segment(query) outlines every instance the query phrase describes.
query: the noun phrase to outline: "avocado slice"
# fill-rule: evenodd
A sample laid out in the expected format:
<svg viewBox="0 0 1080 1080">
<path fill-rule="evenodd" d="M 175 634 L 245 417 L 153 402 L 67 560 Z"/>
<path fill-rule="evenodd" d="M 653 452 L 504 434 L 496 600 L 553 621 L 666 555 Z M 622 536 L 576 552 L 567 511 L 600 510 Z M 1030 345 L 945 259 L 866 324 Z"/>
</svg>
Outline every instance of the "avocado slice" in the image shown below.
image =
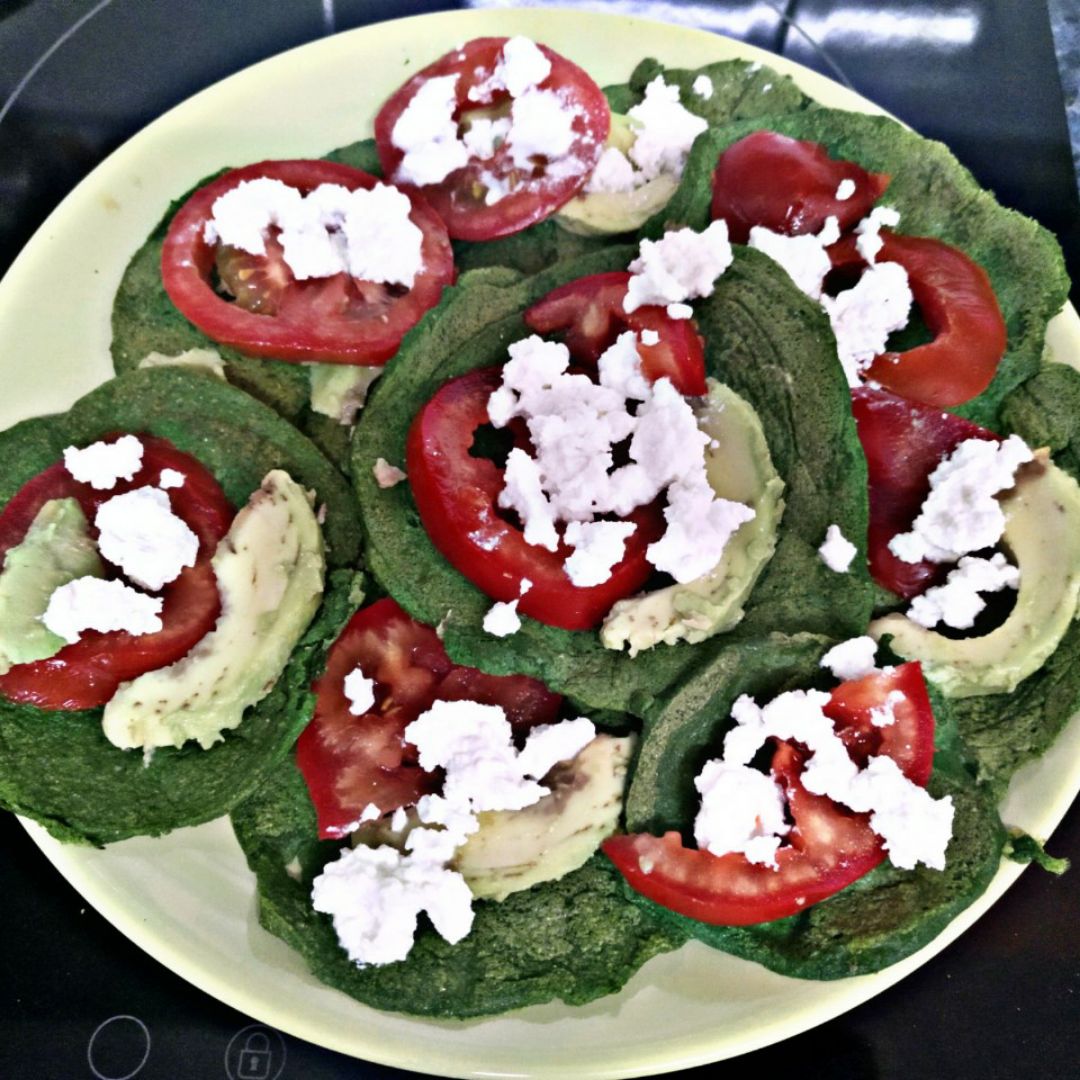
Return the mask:
<svg viewBox="0 0 1080 1080">
<path fill-rule="evenodd" d="M 122 749 L 178 747 L 193 739 L 206 750 L 223 738 L 223 732 L 240 726 L 245 710 L 267 695 L 318 607 L 323 590 L 325 566 L 321 533 L 305 491 L 283 470 L 271 470 L 236 518 L 212 559 L 223 610 L 216 626 L 183 658 L 169 666 L 146 673 L 120 687 L 104 708 L 103 729 L 110 742 Z"/>
<path fill-rule="evenodd" d="M 584 865 L 604 840 L 616 830 L 621 812 L 626 774 L 634 743 L 633 736 L 618 738 L 600 733 L 570 761 L 558 764 L 543 780 L 552 793 L 529 807 L 516 811 L 490 811 L 479 814 L 479 828 L 456 852 L 454 867 L 462 874 L 476 898 L 503 901 L 507 896 L 546 881 L 556 881 Z"/>
<path fill-rule="evenodd" d="M 744 603 L 776 547 L 777 533 L 784 508 L 783 497 L 784 483 L 775 470 L 761 423 L 752 406 L 727 386 L 710 378 L 708 395 L 695 408 L 699 427 L 714 440 L 705 450 L 708 480 L 717 497 L 752 505 L 756 517 L 742 525 L 730 539 L 717 566 L 701 577 L 685 585 L 673 585 L 615 603 L 600 631 L 601 640 L 607 648 L 619 649 L 628 644 L 631 657 L 660 643 L 671 644 L 682 639 L 693 643 L 731 629 L 744 617 Z"/>
<path fill-rule="evenodd" d="M 1014 609 L 1002 625 L 984 636 L 955 640 L 919 626 L 905 615 L 894 613 L 872 622 L 868 631 L 876 638 L 891 637 L 890 648 L 902 658 L 922 660 L 925 676 L 948 697 L 957 698 L 1010 692 L 1024 679 L 1039 669 L 1055 650 L 1076 616 L 1080 585 L 1080 487 L 1074 479 L 1050 461 L 1048 451 L 1037 451 L 1035 461 L 1020 472 L 1016 486 L 1000 500 L 1007 519 L 1002 541 L 1020 569 L 1020 585 Z"/>
<path fill-rule="evenodd" d="M 343 425 L 350 426 L 355 423 L 356 415 L 365 403 L 369 389 L 382 372 L 382 366 L 363 366 L 323 363 L 312 363 L 307 365 L 310 381 L 310 407 L 313 412 L 329 417 Z"/>
<path fill-rule="evenodd" d="M 583 192 L 569 201 L 553 217 L 562 228 L 578 235 L 587 236 L 615 235 L 635 231 L 654 215 L 662 210 L 678 187 L 679 178 L 671 174 L 662 174 L 629 192 Z M 619 113 L 612 113 L 610 132 L 604 148 L 615 148 L 627 156 L 637 137 L 633 119 Z"/>
<path fill-rule="evenodd" d="M 47 658 L 56 654 L 67 643 L 64 639 L 48 630 L 41 620 L 53 591 L 82 576 L 103 577 L 104 570 L 82 509 L 73 497 L 46 501 L 40 509 L 22 541 L 8 550 L 0 574 L 0 674 L 4 674 L 14 665 Z"/>
</svg>

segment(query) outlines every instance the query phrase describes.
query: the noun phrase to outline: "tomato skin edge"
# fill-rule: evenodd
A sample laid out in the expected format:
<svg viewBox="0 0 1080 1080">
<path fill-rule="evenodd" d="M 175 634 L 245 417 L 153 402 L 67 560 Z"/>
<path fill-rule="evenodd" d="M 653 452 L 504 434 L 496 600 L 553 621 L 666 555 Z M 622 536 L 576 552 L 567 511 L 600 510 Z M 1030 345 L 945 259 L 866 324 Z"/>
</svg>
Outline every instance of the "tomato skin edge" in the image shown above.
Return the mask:
<svg viewBox="0 0 1080 1080">
<path fill-rule="evenodd" d="M 419 192 L 401 189 L 413 205 L 409 217 L 423 232 L 424 267 L 408 294 L 395 302 L 392 324 L 364 328 L 363 321 L 321 320 L 318 332 L 280 318 L 246 311 L 217 294 L 211 284 L 215 248 L 202 238 L 214 200 L 243 181 L 264 177 L 280 180 L 306 192 L 322 183 L 339 184 L 350 189 L 370 188 L 384 181 L 360 170 L 329 161 L 299 159 L 261 162 L 226 172 L 195 191 L 173 216 L 163 242 L 161 260 L 162 283 L 171 302 L 190 323 L 216 342 L 249 356 L 295 363 L 310 362 L 381 366 L 397 351 L 401 339 L 426 310 L 438 303 L 443 287 L 453 282 L 455 275 L 452 249 L 443 222 Z"/>
</svg>

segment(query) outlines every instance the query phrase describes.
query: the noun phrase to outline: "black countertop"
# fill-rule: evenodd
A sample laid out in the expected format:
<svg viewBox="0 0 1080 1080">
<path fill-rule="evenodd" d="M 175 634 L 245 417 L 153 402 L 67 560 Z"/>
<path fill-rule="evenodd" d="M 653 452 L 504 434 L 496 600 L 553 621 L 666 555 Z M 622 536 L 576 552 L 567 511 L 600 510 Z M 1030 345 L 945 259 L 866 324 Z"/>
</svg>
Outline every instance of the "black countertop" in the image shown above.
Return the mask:
<svg viewBox="0 0 1080 1080">
<path fill-rule="evenodd" d="M 1064 101 L 1068 100 L 1080 148 L 1080 19 L 1073 0 L 1050 0 L 1060 73 L 1047 8 L 1034 0 L 859 3 L 824 0 L 612 3 L 578 5 L 635 13 L 731 34 L 844 80 L 924 133 L 943 140 L 1002 201 L 1038 219 L 1059 236 L 1075 280 L 1080 276 L 1080 210 Z M 105 155 L 161 112 L 214 80 L 293 45 L 380 19 L 465 5 L 414 0 L 187 0 L 117 0 L 98 4 L 76 0 L 0 2 L 0 141 L 0 270 L 6 266 L 55 203 Z M 230 1076 L 301 1078 L 388 1078 L 406 1073 L 356 1061 L 273 1032 L 248 1030 L 250 1020 L 189 986 L 113 930 L 47 863 L 13 817 L 0 816 L 0 907 L 8 932 L 0 1004 L 0 1077 L 67 1080 L 82 1077 L 213 1080 Z M 886 1080 L 914 1077 L 1049 1078 L 1080 1076 L 1080 869 L 1060 879 L 1030 869 L 1000 902 L 957 942 L 897 986 L 830 1023 L 771 1048 L 687 1076 L 791 1075 Z M 1048 846 L 1080 867 L 1080 810 L 1073 808 Z"/>
</svg>

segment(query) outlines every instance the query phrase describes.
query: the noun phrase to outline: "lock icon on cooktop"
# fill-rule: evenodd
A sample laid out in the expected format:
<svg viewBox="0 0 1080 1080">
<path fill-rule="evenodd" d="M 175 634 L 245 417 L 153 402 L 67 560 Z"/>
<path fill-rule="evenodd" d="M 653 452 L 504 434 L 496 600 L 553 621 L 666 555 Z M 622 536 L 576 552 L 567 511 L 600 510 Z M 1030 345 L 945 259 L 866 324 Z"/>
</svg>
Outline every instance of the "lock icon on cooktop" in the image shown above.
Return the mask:
<svg viewBox="0 0 1080 1080">
<path fill-rule="evenodd" d="M 272 1063 L 272 1057 L 270 1039 L 266 1032 L 257 1030 L 249 1033 L 241 1050 L 237 1070 L 237 1080 L 268 1080 Z"/>
</svg>

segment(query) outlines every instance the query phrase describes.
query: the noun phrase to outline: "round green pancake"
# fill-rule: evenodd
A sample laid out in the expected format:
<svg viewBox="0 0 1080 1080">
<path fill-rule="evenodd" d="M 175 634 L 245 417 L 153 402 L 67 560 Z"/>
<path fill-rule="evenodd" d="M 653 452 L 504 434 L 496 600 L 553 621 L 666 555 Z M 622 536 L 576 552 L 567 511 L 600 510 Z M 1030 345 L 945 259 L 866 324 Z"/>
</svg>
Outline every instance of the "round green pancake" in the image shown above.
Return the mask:
<svg viewBox="0 0 1080 1080">
<path fill-rule="evenodd" d="M 207 752 L 190 743 L 181 749 L 159 748 L 146 761 L 139 751 L 121 751 L 108 742 L 101 730 L 101 709 L 56 713 L 0 700 L 0 805 L 42 822 L 58 839 L 101 844 L 137 834 L 158 834 L 220 816 L 257 786 L 269 768 L 282 757 L 310 716 L 310 673 L 321 660 L 323 643 L 333 638 L 348 612 L 352 573 L 343 569 L 357 563 L 360 535 L 353 496 L 346 481 L 306 438 L 265 406 L 214 377 L 173 368 L 141 371 L 109 382 L 78 401 L 66 415 L 26 421 L 0 434 L 0 450 L 6 465 L 0 484 L 0 506 L 6 503 L 24 482 L 61 458 L 64 446 L 88 444 L 106 434 L 122 431 L 159 435 L 198 459 L 215 475 L 233 506 L 242 506 L 270 469 L 285 469 L 326 507 L 325 535 L 329 573 L 323 606 L 273 691 L 249 712 L 240 726 Z"/>
<path fill-rule="evenodd" d="M 702 230 L 710 219 L 712 173 L 719 153 L 754 130 L 771 130 L 824 145 L 832 157 L 851 160 L 872 171 L 890 174 L 892 180 L 878 204 L 895 207 L 902 214 L 897 231 L 911 235 L 936 237 L 961 249 L 987 271 L 1008 327 L 1008 348 L 992 384 L 979 396 L 954 411 L 994 430 L 1000 425 L 1000 403 L 1009 392 L 1041 368 L 1046 325 L 1068 298 L 1068 281 L 1060 248 L 1053 236 L 1034 221 L 1001 206 L 971 175 L 943 144 L 922 137 L 888 118 L 814 107 L 800 112 L 740 121 L 707 131 L 695 142 L 681 184 L 662 218 L 646 225 L 645 233 L 662 234 L 665 224 L 684 224 Z"/>
<path fill-rule="evenodd" d="M 758 412 L 776 469 L 784 481 L 786 508 L 775 553 L 747 601 L 745 620 L 733 632 L 696 644 L 661 645 L 635 656 L 603 648 L 595 631 L 566 632 L 524 617 L 521 631 L 499 640 L 481 629 L 491 601 L 445 561 L 423 530 L 407 483 L 380 489 L 371 471 L 377 457 L 402 466 L 407 433 L 413 418 L 443 382 L 472 369 L 504 362 L 507 344 L 528 334 L 519 313 L 558 284 L 593 273 L 627 266 L 634 249 L 617 247 L 554 267 L 524 281 L 508 271 L 488 270 L 468 274 L 407 338 L 373 390 L 352 439 L 352 470 L 367 530 L 366 560 L 377 580 L 414 617 L 429 624 L 444 623 L 444 642 L 452 660 L 499 674 L 530 673 L 585 707 L 648 714 L 675 685 L 709 664 L 728 641 L 759 637 L 773 632 L 818 634 L 838 640 L 864 632 L 872 596 L 863 558 L 847 574 L 828 570 L 816 552 L 832 523 L 861 547 L 867 520 L 866 471 L 831 333 L 823 313 L 793 286 L 784 272 L 758 252 L 740 251 L 733 266 L 718 280 L 714 296 L 695 304 L 696 318 L 706 341 L 708 372 L 737 391 Z"/>
<path fill-rule="evenodd" d="M 545 883 L 497 902 L 476 901 L 474 929 L 463 941 L 451 946 L 428 925 L 422 925 L 413 950 L 405 961 L 378 967 L 357 968 L 339 945 L 329 916 L 315 913 L 310 903 L 311 881 L 339 853 L 340 843 L 317 841 L 316 816 L 301 775 L 291 760 L 283 761 L 261 789 L 232 813 L 233 828 L 258 881 L 259 919 L 266 928 L 299 951 L 318 979 L 374 1007 L 427 1016 L 464 1018 L 493 1014 L 555 999 L 576 1005 L 618 990 L 647 958 L 682 944 L 685 931 L 627 901 L 621 877 L 604 856 L 597 854 L 584 866 L 556 882 Z"/>
</svg>

